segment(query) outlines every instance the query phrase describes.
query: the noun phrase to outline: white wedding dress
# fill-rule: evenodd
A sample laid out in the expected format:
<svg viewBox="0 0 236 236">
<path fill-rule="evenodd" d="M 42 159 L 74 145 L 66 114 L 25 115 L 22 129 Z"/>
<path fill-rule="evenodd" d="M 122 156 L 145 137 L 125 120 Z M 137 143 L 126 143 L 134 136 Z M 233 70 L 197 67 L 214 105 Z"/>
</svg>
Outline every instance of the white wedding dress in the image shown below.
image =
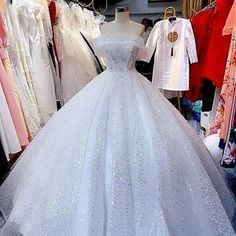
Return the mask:
<svg viewBox="0 0 236 236">
<path fill-rule="evenodd" d="M 65 104 L 97 75 L 97 71 L 95 63 L 95 60 L 91 51 L 80 33 L 80 17 L 79 12 L 73 4 L 71 8 L 66 2 L 62 1 L 57 3 L 58 8 L 57 23 L 54 28 L 57 50 L 59 57 L 61 77 L 61 84 L 62 90 L 63 104 Z"/>
<path fill-rule="evenodd" d="M 230 222 L 234 215 L 235 203 L 208 152 L 188 124 L 171 104 L 154 88 L 152 84 L 135 70 L 134 63 L 136 58 L 143 57 L 145 52 L 143 38 L 128 35 L 120 36 L 100 36 L 95 43 L 96 53 L 102 57 L 106 57 L 108 64 L 107 70 L 98 76 L 83 89 L 50 120 L 29 146 L 6 180 L 0 188 L 0 208 L 6 221 L 0 233 L 1 236 L 69 236 L 107 235 L 116 236 L 168 236 L 202 236 L 235 235 Z"/>
</svg>

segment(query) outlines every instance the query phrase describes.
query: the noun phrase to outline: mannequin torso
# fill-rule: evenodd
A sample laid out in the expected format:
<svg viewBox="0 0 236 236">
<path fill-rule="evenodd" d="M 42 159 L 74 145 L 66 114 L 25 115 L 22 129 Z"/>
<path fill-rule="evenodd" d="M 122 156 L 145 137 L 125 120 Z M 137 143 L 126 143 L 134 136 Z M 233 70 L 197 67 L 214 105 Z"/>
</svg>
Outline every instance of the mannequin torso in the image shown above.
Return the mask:
<svg viewBox="0 0 236 236">
<path fill-rule="evenodd" d="M 127 34 L 139 36 L 143 36 L 145 26 L 141 24 L 135 22 L 130 20 L 128 8 L 117 8 L 116 11 L 115 20 L 111 22 L 105 24 L 100 26 L 101 34 Z"/>
</svg>

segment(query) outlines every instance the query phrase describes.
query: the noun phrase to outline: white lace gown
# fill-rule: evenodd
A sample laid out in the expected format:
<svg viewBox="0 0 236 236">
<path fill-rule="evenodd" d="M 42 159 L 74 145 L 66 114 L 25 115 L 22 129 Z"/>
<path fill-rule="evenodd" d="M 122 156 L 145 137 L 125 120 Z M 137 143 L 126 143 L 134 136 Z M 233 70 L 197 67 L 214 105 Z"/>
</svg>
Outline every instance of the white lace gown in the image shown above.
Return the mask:
<svg viewBox="0 0 236 236">
<path fill-rule="evenodd" d="M 7 48 L 11 65 L 13 72 L 13 76 L 17 89 L 24 114 L 29 131 L 31 136 L 35 136 L 39 131 L 42 124 L 42 120 L 41 116 L 37 102 L 35 92 L 33 88 L 33 73 L 32 64 L 28 63 L 30 58 L 29 48 L 27 46 L 22 35 L 20 23 L 24 22 L 20 16 L 18 6 L 7 1 L 5 10 L 8 42 Z M 24 35 L 28 35 L 28 32 Z"/>
<path fill-rule="evenodd" d="M 28 29 L 29 33 L 28 32 L 29 38 L 29 45 L 32 62 L 34 70 L 34 76 L 33 81 L 37 99 L 39 105 L 40 113 L 45 124 L 48 121 L 52 115 L 54 115 L 57 111 L 56 99 L 54 81 L 50 61 L 49 53 L 47 45 L 48 43 L 47 39 L 47 35 L 44 28 L 44 22 L 46 21 L 45 14 L 43 10 L 43 7 L 38 4 L 34 3 L 28 4 L 29 15 L 25 16 L 29 21 Z M 23 13 L 22 16 L 23 19 Z"/>
<path fill-rule="evenodd" d="M 81 28 L 79 26 L 80 23 L 79 18 L 74 15 L 79 13 L 73 8 L 75 7 L 70 8 L 67 3 L 63 2 L 57 2 L 58 9 L 57 26 L 56 25 L 55 36 L 57 44 L 57 48 L 59 53 L 59 59 L 61 70 L 61 78 L 62 96 L 65 104 L 66 103 L 96 76 L 97 72 L 94 58 L 91 51 L 83 38 L 80 33 Z"/>
<path fill-rule="evenodd" d="M 109 68 L 93 80 L 82 90 L 51 119 L 29 146 L 6 180 L 0 188 L 0 208 L 7 222 L 0 232 L 1 236 L 23 235 L 28 236 L 66 236 L 110 235 L 163 236 L 200 236 L 235 235 L 229 220 L 233 219 L 235 204 L 208 152 L 188 124 L 171 104 L 154 88 L 152 84 L 136 71 L 134 65 L 135 60 L 142 55 L 143 39 L 135 36 L 123 35 L 125 36 L 101 36 L 95 43 L 97 54 L 107 58 Z"/>
</svg>

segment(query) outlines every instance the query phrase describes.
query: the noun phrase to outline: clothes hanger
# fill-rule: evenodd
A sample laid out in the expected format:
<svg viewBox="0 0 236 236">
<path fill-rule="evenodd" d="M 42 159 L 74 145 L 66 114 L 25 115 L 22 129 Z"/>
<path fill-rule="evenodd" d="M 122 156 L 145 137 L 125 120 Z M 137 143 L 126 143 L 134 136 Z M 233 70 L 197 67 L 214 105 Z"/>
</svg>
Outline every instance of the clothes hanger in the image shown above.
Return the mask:
<svg viewBox="0 0 236 236">
<path fill-rule="evenodd" d="M 96 0 L 91 0 L 91 2 L 87 4 L 83 3 L 82 3 L 78 0 L 73 0 L 81 6 L 86 8 L 90 7 L 94 5 L 94 1 Z"/>
<path fill-rule="evenodd" d="M 174 7 L 170 6 L 171 7 L 167 7 L 164 12 L 164 19 L 169 19 L 169 21 L 172 21 L 177 19 L 176 14 L 176 9 Z"/>
<path fill-rule="evenodd" d="M 95 11 L 94 10 L 94 6 L 93 8 L 94 1 L 95 0 L 93 0 L 88 4 L 87 5 L 83 3 L 78 0 L 64 0 L 69 6 L 72 2 L 73 3 L 77 4 L 83 8 L 85 8 L 95 13 L 97 12 Z"/>
</svg>

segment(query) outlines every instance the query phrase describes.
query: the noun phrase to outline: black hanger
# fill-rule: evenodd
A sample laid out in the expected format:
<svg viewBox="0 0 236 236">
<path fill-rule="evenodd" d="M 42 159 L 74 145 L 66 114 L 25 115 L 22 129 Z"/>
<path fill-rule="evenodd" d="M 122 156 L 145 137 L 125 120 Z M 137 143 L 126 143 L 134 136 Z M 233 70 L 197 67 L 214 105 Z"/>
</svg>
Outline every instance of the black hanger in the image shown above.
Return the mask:
<svg viewBox="0 0 236 236">
<path fill-rule="evenodd" d="M 170 6 L 171 7 L 167 7 L 164 12 L 164 19 L 167 19 L 171 22 L 176 20 L 177 19 L 176 14 L 176 9 L 174 7 Z"/>
<path fill-rule="evenodd" d="M 172 16 L 168 18 L 170 22 L 174 21 L 178 18 L 176 16 Z"/>
<path fill-rule="evenodd" d="M 96 60 L 98 65 L 101 72 L 105 71 L 104 70 L 102 66 L 100 61 L 96 55 L 92 47 L 85 36 L 84 37 L 83 33 L 80 32 L 81 35 L 85 41 L 92 53 L 95 58 L 95 60 Z"/>
</svg>

